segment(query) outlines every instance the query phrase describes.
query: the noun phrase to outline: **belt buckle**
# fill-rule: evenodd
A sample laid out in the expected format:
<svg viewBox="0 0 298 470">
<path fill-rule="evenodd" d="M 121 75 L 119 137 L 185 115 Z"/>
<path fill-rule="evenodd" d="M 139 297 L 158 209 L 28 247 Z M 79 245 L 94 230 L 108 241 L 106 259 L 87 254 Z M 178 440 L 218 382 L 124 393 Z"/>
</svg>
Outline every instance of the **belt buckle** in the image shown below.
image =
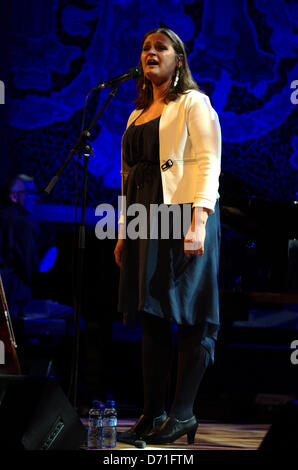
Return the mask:
<svg viewBox="0 0 298 470">
<path fill-rule="evenodd" d="M 169 159 L 162 165 L 161 166 L 162 171 L 165 171 L 169 169 L 169 168 L 173 166 L 173 161 L 170 159 Z"/>
</svg>

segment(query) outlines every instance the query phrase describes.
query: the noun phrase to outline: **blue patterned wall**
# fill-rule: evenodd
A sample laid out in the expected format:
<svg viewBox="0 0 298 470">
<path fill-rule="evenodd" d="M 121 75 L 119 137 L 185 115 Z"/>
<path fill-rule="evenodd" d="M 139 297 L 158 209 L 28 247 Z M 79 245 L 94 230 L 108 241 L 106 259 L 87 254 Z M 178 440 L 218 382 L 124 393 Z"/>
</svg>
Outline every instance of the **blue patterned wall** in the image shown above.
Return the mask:
<svg viewBox="0 0 298 470">
<path fill-rule="evenodd" d="M 268 198 L 290 201 L 298 198 L 298 139 L 296 135 L 295 114 L 297 107 L 291 101 L 291 83 L 298 78 L 298 67 L 296 58 L 298 11 L 294 1 L 278 0 L 183 0 L 153 0 L 149 2 L 131 0 L 14 0 L 12 18 L 11 59 L 10 137 L 9 148 L 14 168 L 34 175 L 40 187 L 45 187 L 65 159 L 80 132 L 82 110 L 87 93 L 99 82 L 120 74 L 138 63 L 141 38 L 145 32 L 159 25 L 167 25 L 176 31 L 185 42 L 188 52 L 190 67 L 199 85 L 209 96 L 220 117 L 223 134 L 223 170 L 243 180 Z M 135 81 L 131 80 L 120 85 L 117 94 L 94 130 L 92 144 L 96 158 L 90 158 L 88 184 L 88 206 L 94 206 L 101 202 L 115 202 L 120 189 L 120 142 L 135 95 Z M 74 204 L 75 163 L 71 162 L 48 199 L 53 203 Z M 109 92 L 104 90 L 100 96 L 94 96 L 88 101 L 87 123 L 91 120 Z"/>
</svg>

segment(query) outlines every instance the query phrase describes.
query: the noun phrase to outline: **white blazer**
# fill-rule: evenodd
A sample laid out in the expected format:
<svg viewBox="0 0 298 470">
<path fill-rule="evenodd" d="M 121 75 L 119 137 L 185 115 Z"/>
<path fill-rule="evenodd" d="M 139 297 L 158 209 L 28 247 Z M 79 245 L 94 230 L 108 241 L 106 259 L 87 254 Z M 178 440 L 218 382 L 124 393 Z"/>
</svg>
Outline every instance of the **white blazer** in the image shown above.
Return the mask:
<svg viewBox="0 0 298 470">
<path fill-rule="evenodd" d="M 218 196 L 219 179 L 221 163 L 221 131 L 217 113 L 211 106 L 209 98 L 204 94 L 195 90 L 191 90 L 164 106 L 159 125 L 160 166 L 163 194 L 163 203 L 168 204 L 192 203 L 194 207 L 206 207 L 212 214 Z M 121 171 L 122 177 L 122 191 L 129 172 L 129 167 L 122 159 Z M 129 117 L 126 129 L 139 117 L 143 109 L 133 111 Z M 123 221 L 121 213 L 119 223 Z"/>
</svg>

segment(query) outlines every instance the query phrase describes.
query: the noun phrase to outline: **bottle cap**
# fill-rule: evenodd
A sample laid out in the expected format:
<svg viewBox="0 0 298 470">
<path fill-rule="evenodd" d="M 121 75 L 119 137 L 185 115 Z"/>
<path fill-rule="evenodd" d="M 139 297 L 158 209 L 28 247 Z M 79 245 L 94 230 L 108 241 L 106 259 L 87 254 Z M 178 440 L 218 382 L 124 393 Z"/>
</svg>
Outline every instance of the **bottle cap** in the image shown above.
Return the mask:
<svg viewBox="0 0 298 470">
<path fill-rule="evenodd" d="M 114 407 L 115 405 L 115 401 L 113 400 L 107 400 L 107 407 Z"/>
<path fill-rule="evenodd" d="M 101 402 L 97 400 L 93 400 L 92 403 L 92 408 L 100 408 L 101 404 Z"/>
</svg>

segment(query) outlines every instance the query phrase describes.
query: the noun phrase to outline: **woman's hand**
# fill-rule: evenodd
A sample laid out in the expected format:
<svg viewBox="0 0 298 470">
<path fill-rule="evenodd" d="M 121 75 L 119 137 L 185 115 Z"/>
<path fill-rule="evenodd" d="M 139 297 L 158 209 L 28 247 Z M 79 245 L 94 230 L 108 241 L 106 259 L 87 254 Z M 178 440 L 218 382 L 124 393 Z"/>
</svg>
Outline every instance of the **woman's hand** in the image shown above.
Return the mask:
<svg viewBox="0 0 298 470">
<path fill-rule="evenodd" d="M 121 262 L 123 246 L 124 230 L 124 224 L 122 223 L 120 223 L 118 229 L 119 230 L 118 235 L 118 240 L 115 247 L 114 252 L 115 261 L 118 266 L 121 267 Z"/>
<path fill-rule="evenodd" d="M 114 252 L 115 261 L 118 266 L 121 267 L 122 250 L 123 248 L 123 239 L 118 239 L 118 240 L 115 247 Z"/>
<path fill-rule="evenodd" d="M 192 254 L 203 256 L 204 252 L 204 246 L 206 231 L 206 224 L 208 217 L 208 210 L 204 208 L 200 207 L 195 207 L 193 213 L 191 225 L 185 237 L 184 244 L 184 251 L 186 256 L 188 257 Z"/>
</svg>

